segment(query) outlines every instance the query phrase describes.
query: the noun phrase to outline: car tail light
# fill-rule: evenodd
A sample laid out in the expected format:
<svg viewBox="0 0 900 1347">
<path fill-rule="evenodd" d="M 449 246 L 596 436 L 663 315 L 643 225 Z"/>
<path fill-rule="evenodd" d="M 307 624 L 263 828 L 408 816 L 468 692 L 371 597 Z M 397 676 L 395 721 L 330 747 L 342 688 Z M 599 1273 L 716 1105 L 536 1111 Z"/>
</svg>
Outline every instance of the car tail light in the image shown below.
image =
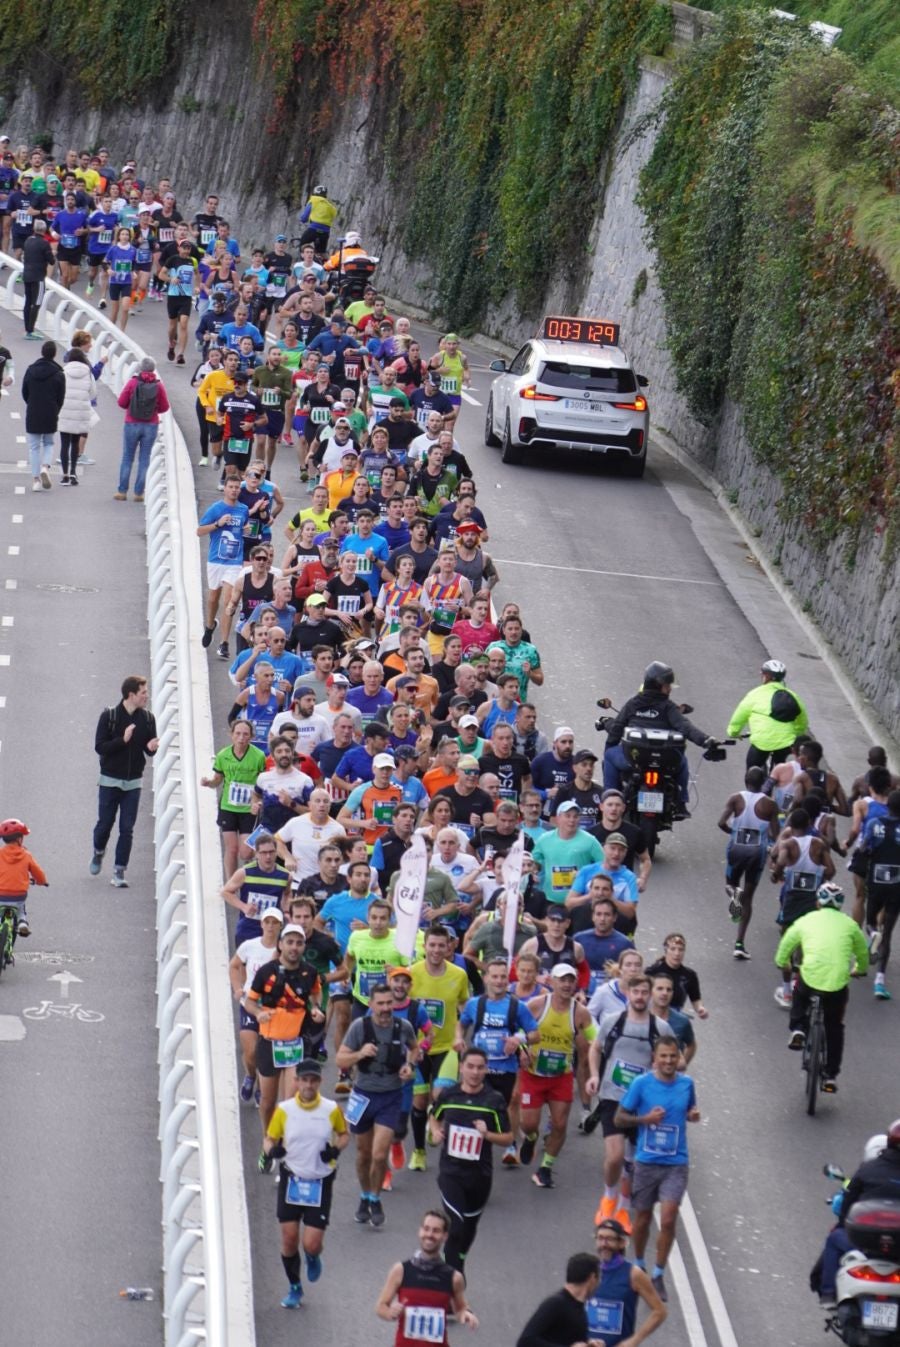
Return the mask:
<svg viewBox="0 0 900 1347">
<path fill-rule="evenodd" d="M 883 1274 L 878 1272 L 868 1264 L 858 1266 L 847 1269 L 849 1275 L 859 1280 L 889 1284 L 900 1284 L 900 1271 L 887 1274 Z"/>
<path fill-rule="evenodd" d="M 616 402 L 612 405 L 618 409 L 642 412 L 647 410 L 647 400 L 641 395 L 637 395 L 632 402 Z"/>
<path fill-rule="evenodd" d="M 655 770 L 648 770 L 644 772 L 644 783 L 646 786 L 655 787 L 659 784 L 659 772 Z"/>
<path fill-rule="evenodd" d="M 560 396 L 542 393 L 537 392 L 536 385 L 530 385 L 521 390 L 519 396 L 530 401 L 560 401 Z"/>
</svg>

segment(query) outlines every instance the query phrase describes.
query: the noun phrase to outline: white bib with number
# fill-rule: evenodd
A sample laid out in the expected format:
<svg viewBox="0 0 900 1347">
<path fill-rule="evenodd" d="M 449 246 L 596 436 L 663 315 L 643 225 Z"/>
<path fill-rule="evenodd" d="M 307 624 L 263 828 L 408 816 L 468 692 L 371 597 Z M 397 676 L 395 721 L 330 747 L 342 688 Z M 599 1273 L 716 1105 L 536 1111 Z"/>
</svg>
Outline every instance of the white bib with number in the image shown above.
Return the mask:
<svg viewBox="0 0 900 1347">
<path fill-rule="evenodd" d="M 480 1132 L 474 1128 L 451 1124 L 447 1136 L 447 1153 L 451 1158 L 469 1161 L 477 1161 L 480 1157 L 483 1144 L 483 1138 Z"/>
</svg>

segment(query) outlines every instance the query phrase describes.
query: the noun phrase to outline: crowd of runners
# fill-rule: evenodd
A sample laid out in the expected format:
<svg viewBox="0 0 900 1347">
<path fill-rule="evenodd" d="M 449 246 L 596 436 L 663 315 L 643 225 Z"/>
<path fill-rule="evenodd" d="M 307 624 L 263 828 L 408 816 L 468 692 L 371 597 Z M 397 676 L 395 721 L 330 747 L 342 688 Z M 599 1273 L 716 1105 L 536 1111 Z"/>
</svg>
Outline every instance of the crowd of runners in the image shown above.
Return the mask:
<svg viewBox="0 0 900 1347">
<path fill-rule="evenodd" d="M 234 916 L 232 963 L 243 1102 L 260 1116 L 259 1171 L 275 1171 L 286 1308 L 296 1308 L 323 1272 L 324 1233 L 332 1220 L 380 1229 L 390 1217 L 390 1191 L 417 1172 L 436 1170 L 434 1205 L 421 1217 L 416 1254 L 389 1270 L 376 1313 L 396 1324 L 396 1344 L 446 1343 L 449 1319 L 478 1326 L 468 1298 L 479 1290 L 476 1238 L 496 1167 L 528 1171 L 537 1188 L 552 1191 L 570 1130 L 604 1137 L 596 1162 L 596 1248 L 570 1258 L 564 1289 L 535 1311 L 519 1345 L 643 1342 L 666 1318 L 666 1266 L 688 1177 L 688 1130 L 700 1115 L 691 1069 L 707 1009 L 681 933 L 670 931 L 656 960 L 640 951 L 639 910 L 654 899 L 651 846 L 627 813 L 619 762 L 595 779 L 599 756 L 533 696 L 545 674 L 520 605 L 491 601 L 499 576 L 474 474 L 454 434 L 471 372 L 457 336 L 449 332 L 428 352 L 371 283 L 378 264 L 352 229 L 331 240 L 337 210 L 319 184 L 290 236 L 245 242 L 211 193 L 195 211 L 164 180 L 148 182 L 133 163 L 113 169 L 107 151 L 66 153 L 63 162 L 0 138 L 0 201 L 4 245 L 27 259 L 29 238 L 48 240 L 62 285 L 79 286 L 121 326 L 155 302 L 166 305 L 167 357 L 196 389 L 196 460 L 222 497 L 202 513 L 197 533 L 208 541 L 204 643 L 228 668 L 210 665 L 214 705 L 228 676 L 231 707 L 206 785 L 217 793 L 225 872 L 222 896 Z M 790 1047 L 802 1046 L 809 991 L 827 998 L 828 1089 L 837 1090 L 850 955 L 863 973 L 871 951 L 846 929 L 866 927 L 878 969 L 875 994 L 887 1000 L 884 974 L 900 900 L 900 793 L 878 749 L 848 794 L 827 768 L 782 664 L 767 660 L 760 685 L 738 705 L 729 732 L 751 731 L 746 780 L 724 803 L 729 914 L 736 924 L 734 958 L 745 962 L 755 888 L 767 873 L 780 888 L 783 975 L 775 998 L 791 1012 Z M 397 945 L 396 910 L 404 856 L 423 846 L 428 862 L 413 954 Z M 833 855 L 854 847 L 855 922 L 841 913 Z M 646 670 L 641 696 L 668 707 L 675 675 L 658 661 Z M 332 1201 L 338 1164 L 354 1164 L 360 1192 L 353 1212 Z M 99 874 L 117 809 L 103 795 L 91 869 Z M 140 715 L 132 678 L 115 729 Z M 28 291 L 24 325 L 35 334 L 42 295 Z M 520 880 L 507 886 L 510 858 L 524 845 Z M 838 839 L 835 818 L 853 813 L 849 839 Z M 791 957 L 802 926 L 803 963 Z"/>
</svg>

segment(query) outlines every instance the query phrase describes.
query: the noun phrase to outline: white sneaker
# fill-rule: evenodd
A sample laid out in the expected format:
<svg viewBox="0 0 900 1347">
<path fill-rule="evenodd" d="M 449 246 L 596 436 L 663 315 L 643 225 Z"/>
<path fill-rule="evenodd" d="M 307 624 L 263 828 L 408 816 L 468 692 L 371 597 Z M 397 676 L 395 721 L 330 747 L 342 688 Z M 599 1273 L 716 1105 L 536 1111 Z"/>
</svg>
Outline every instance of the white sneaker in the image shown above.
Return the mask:
<svg viewBox="0 0 900 1347">
<path fill-rule="evenodd" d="M 774 998 L 779 1006 L 786 1010 L 791 1009 L 792 999 L 792 994 L 790 988 L 784 984 L 780 984 L 776 989 L 774 993 Z"/>
<path fill-rule="evenodd" d="M 51 478 L 49 469 L 46 465 L 41 467 L 40 472 L 40 481 L 43 489 L 51 489 Z"/>
<path fill-rule="evenodd" d="M 39 492 L 42 490 L 42 486 L 41 482 L 39 478 L 35 478 L 33 481 L 32 490 L 34 492 Z"/>
</svg>

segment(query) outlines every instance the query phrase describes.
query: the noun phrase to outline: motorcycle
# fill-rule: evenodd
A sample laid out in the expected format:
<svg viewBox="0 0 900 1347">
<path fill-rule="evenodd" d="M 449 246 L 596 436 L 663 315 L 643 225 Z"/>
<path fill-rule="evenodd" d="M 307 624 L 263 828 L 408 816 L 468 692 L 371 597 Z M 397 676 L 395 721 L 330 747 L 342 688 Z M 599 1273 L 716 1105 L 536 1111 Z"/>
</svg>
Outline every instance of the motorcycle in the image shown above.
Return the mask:
<svg viewBox="0 0 900 1347">
<path fill-rule="evenodd" d="M 623 781 L 622 789 L 625 797 L 625 818 L 642 829 L 652 858 L 659 841 L 659 834 L 672 829 L 682 811 L 681 797 L 678 776 L 687 742 L 681 733 L 670 730 L 628 726 L 623 732 L 621 747 L 633 766 Z M 599 708 L 612 711 L 614 715 L 597 718 L 594 726 L 598 732 L 608 732 L 615 720 L 616 710 L 608 698 L 601 698 L 596 703 Z M 735 744 L 734 738 L 712 743 L 701 755 L 708 761 L 722 761 L 726 759 L 725 745 Z M 694 709 L 685 703 L 679 709 L 688 716 Z"/>
<path fill-rule="evenodd" d="M 852 1247 L 841 1257 L 836 1280 L 836 1306 L 827 1311 L 826 1330 L 833 1332 L 848 1347 L 900 1347 L 900 1201 L 869 1199 L 855 1202 L 845 1220 L 845 1232 Z M 840 1168 L 831 1164 L 824 1166 L 824 1175 L 844 1185 L 847 1178 Z"/>
</svg>

